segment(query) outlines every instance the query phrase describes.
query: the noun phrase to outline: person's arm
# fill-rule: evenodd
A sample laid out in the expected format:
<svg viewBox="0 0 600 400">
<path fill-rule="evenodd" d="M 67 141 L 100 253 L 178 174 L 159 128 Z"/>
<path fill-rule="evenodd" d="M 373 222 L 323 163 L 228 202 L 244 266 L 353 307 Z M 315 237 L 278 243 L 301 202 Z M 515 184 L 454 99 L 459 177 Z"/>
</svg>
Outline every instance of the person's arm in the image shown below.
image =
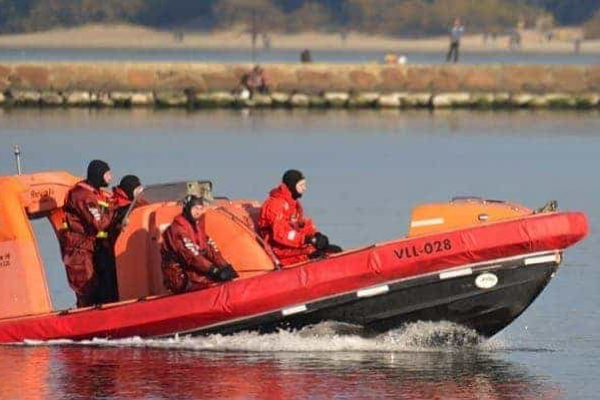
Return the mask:
<svg viewBox="0 0 600 400">
<path fill-rule="evenodd" d="M 279 244 L 290 247 L 299 248 L 304 245 L 306 234 L 302 231 L 297 230 L 293 228 L 285 214 L 284 203 L 279 201 L 270 203 L 265 211 L 265 216 L 268 221 L 271 228 L 272 235 L 272 239 Z"/>
<path fill-rule="evenodd" d="M 212 238 L 211 238 L 207 236 L 208 240 L 207 241 L 208 246 L 210 255 L 210 257 L 213 261 L 215 265 L 219 266 L 223 266 L 228 265 L 228 261 L 224 258 L 217 245 Z"/>
<path fill-rule="evenodd" d="M 303 221 L 304 225 L 302 231 L 305 235 L 313 235 L 318 231 L 311 218 L 304 218 Z"/>
<path fill-rule="evenodd" d="M 300 230 L 307 236 L 311 236 L 317 233 L 317 229 L 312 220 L 312 219 L 305 216 L 303 207 L 301 203 L 298 203 L 297 207 L 297 211 L 299 215 L 300 225 L 302 229 Z"/>
<path fill-rule="evenodd" d="M 93 226 L 97 232 L 102 232 L 106 231 L 112 222 L 114 211 L 112 208 L 99 204 L 99 201 L 92 195 L 88 196 L 83 196 L 75 200 L 75 207 L 79 212 L 80 216 L 85 224 L 89 226 Z"/>
<path fill-rule="evenodd" d="M 183 232 L 175 232 L 171 242 L 174 249 L 179 255 L 185 264 L 201 273 L 207 274 L 213 263 L 207 256 L 206 250 L 200 248 L 200 247 L 193 239 Z"/>
</svg>

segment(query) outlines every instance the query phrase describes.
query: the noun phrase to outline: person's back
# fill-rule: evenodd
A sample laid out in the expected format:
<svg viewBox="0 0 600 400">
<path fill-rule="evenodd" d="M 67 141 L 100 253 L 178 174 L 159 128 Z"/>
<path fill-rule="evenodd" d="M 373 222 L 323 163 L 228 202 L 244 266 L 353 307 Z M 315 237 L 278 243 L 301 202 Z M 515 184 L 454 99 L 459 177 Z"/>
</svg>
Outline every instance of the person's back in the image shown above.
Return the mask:
<svg viewBox="0 0 600 400">
<path fill-rule="evenodd" d="M 460 43 L 462 36 L 464 32 L 464 26 L 461 25 L 459 18 L 456 18 L 452 27 L 450 30 L 450 43 L 449 50 L 446 57 L 446 61 L 449 62 L 452 58 L 454 62 L 457 62 L 459 57 L 459 51 Z"/>
<path fill-rule="evenodd" d="M 86 247 L 89 241 L 93 242 L 93 238 L 97 236 L 101 237 L 104 236 L 112 218 L 112 212 L 108 213 L 109 207 L 109 200 L 108 195 L 90 185 L 85 181 L 81 181 L 68 192 L 64 207 L 66 222 L 69 228 L 65 233 L 68 237 L 73 234 L 85 237 L 85 242 L 81 244 Z"/>
<path fill-rule="evenodd" d="M 163 243 L 161 247 L 163 281 L 166 288 L 175 294 L 205 288 L 220 282 L 228 281 L 238 276 L 235 271 L 223 257 L 214 242 L 206 235 L 199 222 L 202 211 L 202 202 L 200 198 L 193 196 L 186 201 L 182 214 L 176 217 L 173 222 L 163 233 Z"/>
<path fill-rule="evenodd" d="M 462 38 L 463 32 L 464 34 L 464 26 L 463 26 L 458 23 L 459 24 L 456 24 L 452 27 L 450 32 L 451 40 L 452 43 L 459 43 Z"/>
<path fill-rule="evenodd" d="M 311 63 L 312 61 L 312 55 L 309 49 L 302 50 L 300 58 L 302 63 Z"/>
<path fill-rule="evenodd" d="M 248 80 L 248 86 L 249 90 L 254 91 L 261 93 L 267 93 L 269 89 L 268 86 L 268 80 L 265 74 L 264 69 L 257 65 L 254 69 L 250 72 Z"/>
</svg>

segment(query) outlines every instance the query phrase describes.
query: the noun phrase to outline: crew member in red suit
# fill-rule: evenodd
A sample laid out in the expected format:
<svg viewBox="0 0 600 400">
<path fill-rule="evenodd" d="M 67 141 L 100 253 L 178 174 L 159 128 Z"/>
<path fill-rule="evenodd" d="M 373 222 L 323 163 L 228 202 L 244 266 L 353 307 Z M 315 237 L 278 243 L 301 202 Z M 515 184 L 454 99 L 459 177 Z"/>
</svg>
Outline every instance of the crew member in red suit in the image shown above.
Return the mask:
<svg viewBox="0 0 600 400">
<path fill-rule="evenodd" d="M 112 204 L 115 209 L 114 215 L 109 234 L 110 234 L 113 244 L 116 240 L 123 227 L 123 220 L 131 204 L 135 198 L 141 191 L 143 187 L 139 178 L 135 175 L 125 175 L 121 180 L 118 186 L 113 187 Z"/>
<path fill-rule="evenodd" d="M 343 251 L 339 246 L 331 245 L 327 236 L 317 231 L 311 219 L 304 216 L 303 208 L 299 200 L 306 191 L 306 180 L 303 174 L 297 170 L 288 170 L 283 176 L 281 184 L 270 192 L 268 199 L 264 203 L 260 212 L 259 227 L 261 235 L 270 246 L 282 265 L 288 265 L 323 257 L 330 253 L 335 253 Z"/>
<path fill-rule="evenodd" d="M 114 302 L 119 300 L 116 270 L 116 259 L 114 249 L 115 244 L 120 233 L 123 227 L 123 220 L 131 204 L 135 197 L 142 189 L 141 183 L 138 177 L 134 175 L 126 175 L 121 180 L 118 186 L 114 187 L 110 201 L 111 207 L 114 211 L 111 223 L 107 230 L 108 234 L 108 240 L 97 241 L 97 247 L 95 252 L 94 263 L 98 277 L 99 291 L 99 303 L 107 303 Z"/>
<path fill-rule="evenodd" d="M 206 288 L 214 285 L 219 282 L 230 281 L 238 276 L 232 266 L 225 260 L 212 239 L 207 236 L 199 221 L 203 210 L 203 204 L 202 199 L 196 196 L 189 196 L 185 201 L 182 214 L 176 217 L 173 222 L 163 234 L 163 243 L 161 248 L 163 280 L 165 287 L 173 293 L 181 293 Z"/>
<path fill-rule="evenodd" d="M 65 265 L 69 283 L 76 295 L 78 308 L 102 303 L 102 295 L 98 277 L 98 272 L 95 266 L 95 256 L 100 246 L 106 246 L 108 235 L 107 231 L 113 218 L 113 211 L 109 203 L 111 194 L 103 189 L 108 186 L 113 177 L 110 168 L 106 162 L 99 160 L 94 160 L 89 163 L 87 173 L 87 179 L 78 183 L 69 192 L 66 199 L 64 208 L 65 214 L 65 228 L 62 234 L 63 261 Z"/>
</svg>

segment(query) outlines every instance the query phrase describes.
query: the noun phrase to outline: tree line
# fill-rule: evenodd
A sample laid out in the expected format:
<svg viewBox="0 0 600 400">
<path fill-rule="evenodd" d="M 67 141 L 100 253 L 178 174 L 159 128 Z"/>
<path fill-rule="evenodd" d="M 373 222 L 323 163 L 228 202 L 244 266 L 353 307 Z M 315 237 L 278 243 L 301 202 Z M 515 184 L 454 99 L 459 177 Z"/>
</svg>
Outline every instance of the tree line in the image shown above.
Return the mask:
<svg viewBox="0 0 600 400">
<path fill-rule="evenodd" d="M 127 22 L 160 28 L 179 29 L 226 29 L 238 26 L 247 27 L 251 26 L 263 31 L 295 32 L 313 30 L 343 32 L 358 31 L 367 33 L 397 35 L 427 35 L 444 33 L 454 17 L 460 16 L 470 31 L 501 32 L 514 28 L 518 24 L 533 27 L 540 18 L 550 16 L 560 24 L 579 24 L 591 19 L 600 6 L 599 0 L 196 0 L 0 0 L 0 32 L 24 32 L 94 23 Z M 592 20 L 590 30 L 597 24 Z"/>
</svg>

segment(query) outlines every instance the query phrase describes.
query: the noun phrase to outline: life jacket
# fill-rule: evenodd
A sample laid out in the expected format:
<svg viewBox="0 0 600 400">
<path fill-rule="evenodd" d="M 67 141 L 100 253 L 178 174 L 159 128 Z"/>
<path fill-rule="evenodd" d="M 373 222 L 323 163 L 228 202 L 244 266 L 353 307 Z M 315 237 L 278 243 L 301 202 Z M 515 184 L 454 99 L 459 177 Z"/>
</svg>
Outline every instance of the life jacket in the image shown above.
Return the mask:
<svg viewBox="0 0 600 400">
<path fill-rule="evenodd" d="M 282 264 L 287 265 L 308 260 L 308 255 L 315 251 L 314 247 L 306 244 L 306 236 L 316 234 L 316 228 L 313 224 L 311 219 L 304 216 L 304 212 L 301 203 L 292 197 L 291 192 L 284 183 L 270 192 L 269 197 L 262 205 L 259 220 L 259 233 Z"/>
<path fill-rule="evenodd" d="M 292 194 L 285 184 L 282 184 L 270 192 L 269 197 L 263 204 L 261 208 L 259 220 L 259 231 L 262 237 L 271 245 L 277 247 L 281 246 L 299 248 L 304 246 L 306 236 L 316 233 L 316 229 L 311 219 L 304 216 L 303 208 L 300 202 L 292 197 Z"/>
<path fill-rule="evenodd" d="M 72 188 L 67 195 L 67 199 L 63 208 L 64 216 L 64 220 L 60 226 L 62 241 L 62 245 L 67 248 L 78 247 L 84 246 L 89 250 L 93 249 L 93 242 L 97 239 L 104 239 L 108 238 L 108 229 L 112 220 L 113 214 L 113 210 L 110 203 L 110 193 L 95 188 L 91 186 L 84 181 L 81 181 Z M 59 213 L 56 217 L 60 217 Z"/>
<path fill-rule="evenodd" d="M 203 228 L 198 221 L 194 225 L 183 216 L 179 214 L 163 234 L 163 243 L 161 247 L 163 281 L 166 288 L 176 293 L 185 291 L 186 287 L 202 288 L 215 283 L 205 275 L 212 265 L 222 266 L 227 264 L 213 240 L 206 235 Z"/>
</svg>

